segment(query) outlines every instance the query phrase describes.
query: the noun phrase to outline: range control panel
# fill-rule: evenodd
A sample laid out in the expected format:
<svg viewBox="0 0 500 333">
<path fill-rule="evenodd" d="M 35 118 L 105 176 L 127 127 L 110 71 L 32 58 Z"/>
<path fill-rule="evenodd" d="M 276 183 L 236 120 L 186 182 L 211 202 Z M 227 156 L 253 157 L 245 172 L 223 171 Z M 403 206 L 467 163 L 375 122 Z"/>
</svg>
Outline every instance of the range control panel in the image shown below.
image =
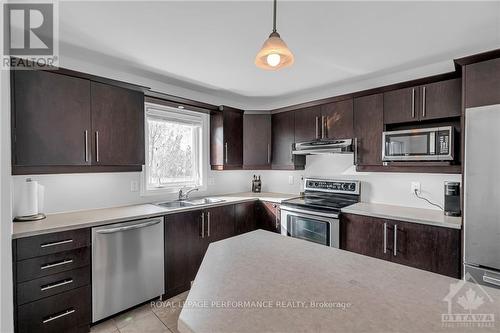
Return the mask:
<svg viewBox="0 0 500 333">
<path fill-rule="evenodd" d="M 338 180 L 312 179 L 305 179 L 305 190 L 316 191 L 329 192 L 333 193 L 360 194 L 360 181 Z"/>
</svg>

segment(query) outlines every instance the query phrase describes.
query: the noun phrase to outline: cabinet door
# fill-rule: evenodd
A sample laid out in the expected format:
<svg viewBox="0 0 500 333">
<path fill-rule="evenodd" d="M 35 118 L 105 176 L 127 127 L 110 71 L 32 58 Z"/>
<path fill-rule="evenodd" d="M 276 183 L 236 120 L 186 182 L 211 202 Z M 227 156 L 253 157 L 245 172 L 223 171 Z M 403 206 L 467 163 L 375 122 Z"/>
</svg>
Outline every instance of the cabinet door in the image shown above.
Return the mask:
<svg viewBox="0 0 500 333">
<path fill-rule="evenodd" d="M 259 228 L 269 231 L 274 232 L 280 233 L 281 229 L 280 222 L 280 213 L 279 204 L 271 202 L 263 201 L 258 203 L 258 213 L 257 215 L 258 219 L 257 224 Z"/>
<path fill-rule="evenodd" d="M 500 58 L 490 60 L 468 65 L 465 66 L 465 107 L 474 107 L 497 104 L 500 104 Z"/>
<path fill-rule="evenodd" d="M 144 164 L 145 153 L 144 140 L 144 97 L 143 93 L 100 83 L 91 82 L 91 96 L 93 143 L 93 163 L 99 165 L 140 165 Z"/>
<path fill-rule="evenodd" d="M 243 165 L 247 168 L 269 168 L 271 164 L 271 114 L 244 114 L 243 121 Z"/>
<path fill-rule="evenodd" d="M 387 222 L 383 220 L 365 216 L 350 214 L 342 214 L 340 224 L 340 248 L 344 250 L 350 251 L 369 256 L 381 259 L 390 260 L 390 245 L 388 241 L 390 237 L 388 228 L 389 226 Z"/>
<path fill-rule="evenodd" d="M 353 137 L 353 99 L 349 99 L 343 101 L 335 102 L 324 105 L 321 108 L 321 112 L 324 122 L 322 119 L 323 136 L 330 139 L 348 139 Z"/>
<path fill-rule="evenodd" d="M 356 159 L 357 157 L 356 165 L 360 165 L 364 166 L 369 165 L 382 165 L 382 143 L 383 121 L 383 94 L 375 94 L 354 99 L 354 137 L 358 139 Z"/>
<path fill-rule="evenodd" d="M 243 114 L 241 111 L 225 110 L 223 112 L 223 121 L 224 143 L 224 165 L 237 166 L 242 166 L 243 162 Z"/>
<path fill-rule="evenodd" d="M 402 123 L 407 122 L 418 121 L 419 117 L 419 112 L 417 109 L 417 102 L 419 98 L 419 91 L 418 87 L 410 87 L 412 88 L 407 88 L 391 91 L 384 93 L 384 124 Z"/>
<path fill-rule="evenodd" d="M 461 91 L 462 89 L 461 78 L 448 80 L 437 82 L 425 85 L 422 86 L 420 92 L 422 106 L 420 108 L 420 120 L 437 119 L 452 117 L 461 117 Z"/>
<path fill-rule="evenodd" d="M 90 164 L 90 144 L 91 128 L 90 105 L 90 81 L 78 78 L 52 73 L 48 71 L 29 71 L 18 70 L 12 71 L 13 79 L 12 123 L 13 127 L 13 160 L 15 165 L 24 166 L 51 166 L 86 165 Z"/>
<path fill-rule="evenodd" d="M 247 203 L 242 203 L 234 205 L 235 212 L 235 216 L 236 234 L 240 234 L 252 231 L 257 229 L 255 214 L 255 206 L 256 202 L 245 202 Z"/>
<path fill-rule="evenodd" d="M 294 112 L 283 112 L 272 115 L 272 169 L 303 169 L 305 164 L 305 156 L 296 156 L 292 155 L 292 146 L 294 142 Z"/>
<path fill-rule="evenodd" d="M 294 123 L 295 129 L 294 137 L 295 142 L 301 142 L 308 141 L 320 138 L 321 134 L 320 130 L 321 118 L 321 112 L 319 106 L 312 107 L 301 109 L 293 111 L 295 119 Z"/>
<path fill-rule="evenodd" d="M 430 271 L 435 271 L 436 265 L 436 259 L 438 255 L 436 248 L 438 234 L 434 227 L 413 223 L 408 223 L 396 221 L 391 221 L 391 225 L 389 229 L 391 244 L 392 261 L 398 263 L 413 267 Z M 394 244 L 397 250 L 394 253 Z"/>
<path fill-rule="evenodd" d="M 183 212 L 166 216 L 165 225 L 165 259 L 166 293 L 168 296 L 175 295 L 189 289 L 191 281 L 193 281 L 200 265 L 206 250 L 207 244 L 201 233 L 201 217 L 202 211 Z"/>
<path fill-rule="evenodd" d="M 234 209 L 234 205 L 227 205 L 218 207 L 211 208 L 206 210 L 205 217 L 205 236 L 209 242 L 213 242 L 228 238 L 234 236 L 236 233 L 235 226 Z"/>
</svg>

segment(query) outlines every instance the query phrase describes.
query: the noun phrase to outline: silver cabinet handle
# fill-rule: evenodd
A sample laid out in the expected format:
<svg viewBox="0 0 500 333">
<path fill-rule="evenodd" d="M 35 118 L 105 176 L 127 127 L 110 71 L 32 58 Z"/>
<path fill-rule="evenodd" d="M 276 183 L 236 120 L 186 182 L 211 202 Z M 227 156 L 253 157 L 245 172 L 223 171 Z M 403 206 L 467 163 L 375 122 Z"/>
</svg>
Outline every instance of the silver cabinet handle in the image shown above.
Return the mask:
<svg viewBox="0 0 500 333">
<path fill-rule="evenodd" d="M 269 165 L 271 162 L 271 156 L 270 145 L 268 142 L 267 147 L 267 161 Z"/>
<path fill-rule="evenodd" d="M 201 221 L 202 227 L 201 234 L 201 238 L 204 238 L 205 236 L 205 215 L 203 211 L 201 214 Z"/>
<path fill-rule="evenodd" d="M 394 244 L 393 255 L 396 256 L 397 256 L 397 225 L 394 225 Z"/>
<path fill-rule="evenodd" d="M 354 149 L 353 156 L 354 162 L 353 160 L 354 165 L 358 165 L 358 138 L 354 138 Z"/>
<path fill-rule="evenodd" d="M 411 105 L 412 111 L 412 118 L 415 118 L 415 90 L 413 87 L 412 92 L 412 102 L 411 100 L 412 107 Z"/>
<path fill-rule="evenodd" d="M 422 100 L 422 117 L 425 118 L 426 116 L 426 88 L 424 85 L 423 89 Z"/>
<path fill-rule="evenodd" d="M 387 252 L 387 224 L 388 223 L 384 222 L 383 231 L 384 232 L 383 237 L 383 253 L 386 254 Z"/>
<path fill-rule="evenodd" d="M 487 283 L 494 284 L 492 285 L 500 286 L 500 279 L 499 279 L 492 277 L 484 275 L 483 276 L 483 281 Z"/>
<path fill-rule="evenodd" d="M 207 237 L 210 237 L 210 212 L 207 212 Z"/>
<path fill-rule="evenodd" d="M 159 223 L 162 221 L 159 219 L 157 220 L 151 221 L 143 223 L 122 227 L 99 230 L 95 231 L 100 234 L 108 234 L 120 232 L 137 229 L 151 226 Z"/>
<path fill-rule="evenodd" d="M 321 119 L 321 138 L 324 139 L 326 135 L 325 134 L 326 130 L 325 129 L 325 116 L 322 116 Z"/>
<path fill-rule="evenodd" d="M 227 165 L 228 161 L 228 145 L 226 141 L 225 146 L 225 162 Z"/>
<path fill-rule="evenodd" d="M 89 158 L 88 153 L 88 132 L 86 129 L 84 132 L 84 139 L 85 141 L 84 146 L 85 162 L 88 162 Z"/>
<path fill-rule="evenodd" d="M 67 260 L 65 260 L 58 262 L 50 264 L 47 264 L 40 267 L 41 270 L 47 269 L 55 267 L 69 264 L 73 263 L 73 260 L 71 259 Z"/>
<path fill-rule="evenodd" d="M 65 240 L 54 242 L 42 244 L 40 246 L 41 248 L 45 248 L 54 246 L 66 244 L 74 242 L 73 241 L 73 239 L 69 239 Z"/>
<path fill-rule="evenodd" d="M 97 130 L 95 133 L 95 138 L 96 144 L 95 142 L 96 148 L 96 162 L 99 162 L 99 133 Z"/>
<path fill-rule="evenodd" d="M 69 309 L 65 311 L 64 312 L 54 316 L 51 316 L 41 322 L 44 324 L 60 318 L 64 317 L 73 313 L 77 311 L 73 309 Z"/>
<path fill-rule="evenodd" d="M 316 125 L 316 139 L 320 138 L 319 137 L 319 117 L 317 116 L 315 117 Z"/>
<path fill-rule="evenodd" d="M 41 286 L 41 291 L 45 291 L 48 290 L 62 286 L 73 283 L 73 279 L 67 279 L 56 283 L 50 284 L 44 285 L 46 286 Z"/>
</svg>

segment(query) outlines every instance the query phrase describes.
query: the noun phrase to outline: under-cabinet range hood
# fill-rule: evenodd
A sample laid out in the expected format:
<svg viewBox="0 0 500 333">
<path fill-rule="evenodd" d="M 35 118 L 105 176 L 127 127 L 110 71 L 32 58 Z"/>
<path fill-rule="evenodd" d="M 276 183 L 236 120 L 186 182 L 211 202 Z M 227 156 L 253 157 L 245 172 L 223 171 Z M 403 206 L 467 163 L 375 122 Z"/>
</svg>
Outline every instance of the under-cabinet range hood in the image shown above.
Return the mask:
<svg viewBox="0 0 500 333">
<path fill-rule="evenodd" d="M 311 155 L 326 154 L 349 153 L 353 153 L 354 149 L 353 144 L 354 139 L 320 139 L 322 140 L 317 140 L 298 143 L 295 144 L 292 153 L 295 155 Z"/>
</svg>

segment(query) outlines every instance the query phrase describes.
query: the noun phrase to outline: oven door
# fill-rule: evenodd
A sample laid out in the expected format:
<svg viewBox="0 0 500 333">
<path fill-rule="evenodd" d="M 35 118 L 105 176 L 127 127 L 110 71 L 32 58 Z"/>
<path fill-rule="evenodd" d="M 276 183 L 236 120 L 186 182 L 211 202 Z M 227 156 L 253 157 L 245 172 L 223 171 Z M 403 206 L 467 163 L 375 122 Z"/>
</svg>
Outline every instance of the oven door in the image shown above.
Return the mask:
<svg viewBox="0 0 500 333">
<path fill-rule="evenodd" d="M 324 245 L 339 248 L 339 224 L 338 215 L 334 214 L 325 214 L 307 210 L 303 210 L 292 207 L 282 206 L 281 207 L 281 233 L 284 235 L 309 241 Z"/>
</svg>

